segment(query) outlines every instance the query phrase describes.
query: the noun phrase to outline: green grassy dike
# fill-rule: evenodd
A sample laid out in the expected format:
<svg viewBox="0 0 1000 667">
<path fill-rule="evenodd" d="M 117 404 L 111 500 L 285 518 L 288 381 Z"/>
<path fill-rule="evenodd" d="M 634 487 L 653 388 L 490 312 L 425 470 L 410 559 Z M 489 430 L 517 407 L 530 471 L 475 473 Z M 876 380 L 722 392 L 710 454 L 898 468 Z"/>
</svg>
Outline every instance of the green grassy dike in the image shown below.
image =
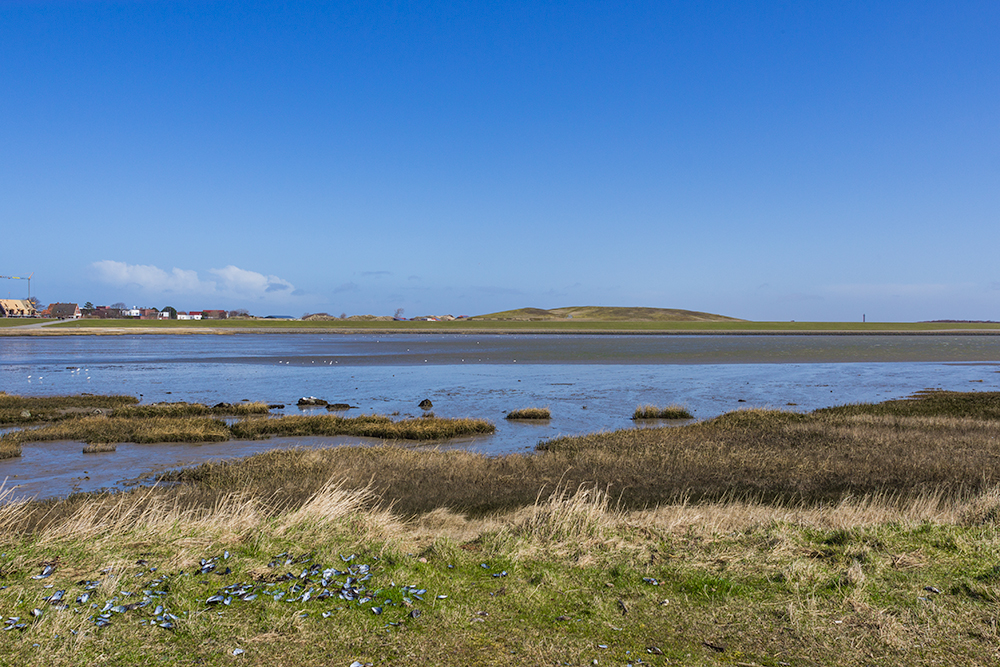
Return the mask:
<svg viewBox="0 0 1000 667">
<path fill-rule="evenodd" d="M 995 462 L 1000 422 L 1000 394 L 932 392 L 901 401 L 833 408 L 803 415 L 755 409 L 681 427 L 630 430 L 547 441 L 536 455 L 493 458 L 458 452 L 383 447 L 277 451 L 166 475 L 163 486 L 114 495 L 77 495 L 55 503 L 8 502 L 0 506 L 0 615 L 0 664 L 175 665 L 508 665 L 971 665 L 996 664 L 1000 642 L 1000 466 Z"/>
</svg>

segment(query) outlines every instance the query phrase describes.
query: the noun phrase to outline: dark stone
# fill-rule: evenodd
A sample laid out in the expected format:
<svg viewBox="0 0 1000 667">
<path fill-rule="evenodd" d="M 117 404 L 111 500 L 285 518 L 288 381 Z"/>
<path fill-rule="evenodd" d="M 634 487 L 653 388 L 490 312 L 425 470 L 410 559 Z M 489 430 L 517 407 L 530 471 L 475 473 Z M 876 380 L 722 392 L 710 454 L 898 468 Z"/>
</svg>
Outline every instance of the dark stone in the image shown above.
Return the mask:
<svg viewBox="0 0 1000 667">
<path fill-rule="evenodd" d="M 282 409 L 286 406 L 283 404 L 269 404 L 268 407 L 269 410 L 274 409 Z"/>
<path fill-rule="evenodd" d="M 418 405 L 419 408 L 426 410 L 432 408 L 433 406 L 432 402 L 428 399 L 423 399 Z"/>
<path fill-rule="evenodd" d="M 303 397 L 298 400 L 297 405 L 302 406 L 325 406 L 329 403 L 327 401 L 310 396 L 311 397 Z"/>
<path fill-rule="evenodd" d="M 213 409 L 232 409 L 233 405 L 228 403 L 222 402 L 219 403 L 213 406 Z"/>
<path fill-rule="evenodd" d="M 327 405 L 327 410 L 330 411 L 356 409 L 358 406 L 352 406 L 346 403 L 333 403 Z"/>
</svg>

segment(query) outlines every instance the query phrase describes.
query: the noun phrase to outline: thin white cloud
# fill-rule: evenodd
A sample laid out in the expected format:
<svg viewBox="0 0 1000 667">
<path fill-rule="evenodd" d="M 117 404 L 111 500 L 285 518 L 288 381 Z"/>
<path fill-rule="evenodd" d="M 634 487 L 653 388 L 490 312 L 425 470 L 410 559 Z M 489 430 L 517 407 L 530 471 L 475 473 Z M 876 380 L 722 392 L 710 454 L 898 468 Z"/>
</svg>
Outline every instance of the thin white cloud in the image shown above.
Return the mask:
<svg viewBox="0 0 1000 667">
<path fill-rule="evenodd" d="M 111 260 L 102 260 L 91 265 L 100 281 L 110 284 L 124 287 L 128 286 L 137 287 L 150 291 L 171 292 L 196 292 L 214 289 L 214 284 L 207 284 L 202 282 L 195 271 L 175 268 L 169 273 L 155 266 L 149 265 L 132 265 Z"/>
<path fill-rule="evenodd" d="M 232 264 L 222 269 L 210 269 L 209 272 L 219 278 L 219 289 L 224 292 L 230 292 L 240 294 L 259 294 L 278 291 L 293 291 L 294 287 L 291 283 L 273 275 L 266 276 L 257 272 L 241 269 Z"/>
<path fill-rule="evenodd" d="M 219 269 L 208 269 L 214 279 L 202 280 L 196 271 L 174 268 L 169 272 L 153 265 L 133 265 L 112 260 L 103 260 L 92 263 L 91 267 L 100 282 L 124 288 L 136 288 L 152 293 L 194 294 L 204 296 L 251 298 L 259 299 L 270 296 L 294 294 L 298 291 L 290 282 L 274 275 L 267 275 L 230 265 Z"/>
</svg>

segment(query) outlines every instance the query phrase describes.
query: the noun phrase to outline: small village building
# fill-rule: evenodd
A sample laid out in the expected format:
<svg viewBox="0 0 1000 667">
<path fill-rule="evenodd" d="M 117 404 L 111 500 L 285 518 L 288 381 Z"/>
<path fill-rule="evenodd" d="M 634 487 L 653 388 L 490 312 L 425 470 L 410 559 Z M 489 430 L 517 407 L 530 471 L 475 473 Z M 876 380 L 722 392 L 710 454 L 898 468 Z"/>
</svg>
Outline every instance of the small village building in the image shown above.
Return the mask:
<svg viewBox="0 0 1000 667">
<path fill-rule="evenodd" d="M 105 306 L 98 306 L 90 313 L 90 317 L 101 319 L 119 319 L 123 317 L 123 313 L 122 309 Z"/>
<path fill-rule="evenodd" d="M 30 301 L 26 300 L 4 299 L 0 299 L 0 317 L 35 317 L 37 313 L 35 308 Z"/>
<path fill-rule="evenodd" d="M 54 303 L 49 305 L 48 309 L 50 317 L 56 318 L 61 320 L 70 319 L 79 319 L 82 315 L 78 304 L 72 303 Z"/>
<path fill-rule="evenodd" d="M 203 310 L 202 313 L 202 319 L 227 319 L 227 311 L 223 310 Z"/>
</svg>

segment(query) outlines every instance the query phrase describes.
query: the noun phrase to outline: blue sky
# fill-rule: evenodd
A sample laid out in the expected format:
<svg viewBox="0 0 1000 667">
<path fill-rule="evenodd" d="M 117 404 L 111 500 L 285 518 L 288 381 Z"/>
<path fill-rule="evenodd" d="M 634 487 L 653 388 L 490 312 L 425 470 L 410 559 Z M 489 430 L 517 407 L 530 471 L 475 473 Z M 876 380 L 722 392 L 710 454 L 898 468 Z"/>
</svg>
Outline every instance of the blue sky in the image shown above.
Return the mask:
<svg viewBox="0 0 1000 667">
<path fill-rule="evenodd" d="M 5 250 L 0 275 L 28 275 L 39 299 L 191 309 L 244 307 L 256 314 L 348 313 L 475 314 L 525 306 L 630 305 L 702 310 L 755 320 L 894 321 L 933 319 L 1000 319 L 1000 2 L 446 2 L 416 3 L 1 0 L 0 16 L 0 208 Z M 2 296 L 24 296 L 24 281 L 0 281 Z"/>
</svg>

